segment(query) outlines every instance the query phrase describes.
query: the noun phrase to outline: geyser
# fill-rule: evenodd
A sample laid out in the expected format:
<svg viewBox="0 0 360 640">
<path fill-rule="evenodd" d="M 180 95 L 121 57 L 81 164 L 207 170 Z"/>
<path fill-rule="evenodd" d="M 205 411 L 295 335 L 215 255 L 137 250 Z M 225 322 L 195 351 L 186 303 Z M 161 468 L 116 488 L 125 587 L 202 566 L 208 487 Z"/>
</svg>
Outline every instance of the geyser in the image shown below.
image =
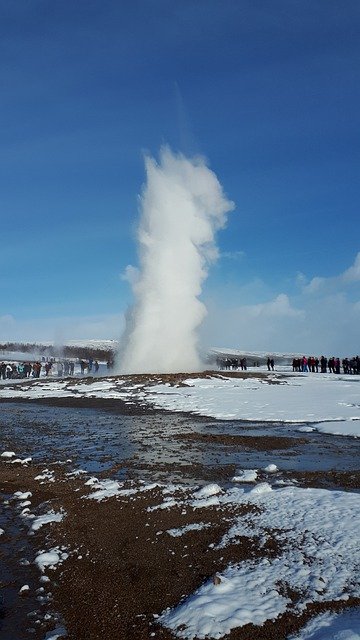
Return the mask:
<svg viewBox="0 0 360 640">
<path fill-rule="evenodd" d="M 225 196 L 216 175 L 207 167 L 203 158 L 187 158 L 181 154 L 174 154 L 167 146 L 161 149 L 159 164 L 151 157 L 145 157 L 146 181 L 141 198 L 141 216 L 138 233 L 140 269 L 127 266 L 125 278 L 131 283 L 135 300 L 132 309 L 128 312 L 126 327 L 119 356 L 119 370 L 126 373 L 195 371 L 202 368 L 197 346 L 197 329 L 206 314 L 206 308 L 199 298 L 203 281 L 207 275 L 209 266 L 218 256 L 215 240 L 215 232 L 226 224 L 226 214 L 235 206 Z"/>
</svg>

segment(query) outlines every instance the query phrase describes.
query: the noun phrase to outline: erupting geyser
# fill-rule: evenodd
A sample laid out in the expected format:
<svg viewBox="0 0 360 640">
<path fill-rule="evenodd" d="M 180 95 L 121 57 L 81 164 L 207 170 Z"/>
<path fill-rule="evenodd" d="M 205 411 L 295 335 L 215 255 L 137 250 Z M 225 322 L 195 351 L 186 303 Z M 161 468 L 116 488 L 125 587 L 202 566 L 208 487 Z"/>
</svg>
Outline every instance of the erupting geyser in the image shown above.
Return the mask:
<svg viewBox="0 0 360 640">
<path fill-rule="evenodd" d="M 119 370 L 126 373 L 194 371 L 202 368 L 197 348 L 197 338 L 196 331 L 206 314 L 206 308 L 199 299 L 202 283 L 206 277 L 210 263 L 217 259 L 218 253 L 215 243 L 215 232 L 226 224 L 226 214 L 235 206 L 225 196 L 217 177 L 207 166 L 203 158 L 188 159 L 181 154 L 174 154 L 167 146 L 161 149 L 159 163 L 149 156 L 145 160 L 147 180 L 141 198 L 141 217 L 138 233 L 140 268 L 127 267 L 126 276 L 132 286 L 135 302 L 128 314 L 126 327 L 119 356 Z"/>
</svg>

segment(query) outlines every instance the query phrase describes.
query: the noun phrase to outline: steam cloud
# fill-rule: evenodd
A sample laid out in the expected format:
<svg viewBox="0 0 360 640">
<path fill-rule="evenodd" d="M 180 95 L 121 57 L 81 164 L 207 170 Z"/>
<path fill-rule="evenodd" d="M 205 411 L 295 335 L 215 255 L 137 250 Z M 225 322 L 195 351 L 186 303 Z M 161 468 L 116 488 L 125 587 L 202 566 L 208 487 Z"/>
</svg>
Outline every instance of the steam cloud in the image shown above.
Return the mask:
<svg viewBox="0 0 360 640">
<path fill-rule="evenodd" d="M 128 315 L 119 360 L 120 371 L 129 373 L 194 371 L 202 368 L 197 346 L 197 329 L 206 315 L 206 308 L 198 298 L 210 264 L 219 256 L 214 240 L 216 231 L 226 224 L 226 214 L 235 207 L 225 196 L 216 175 L 207 167 L 203 158 L 188 159 L 181 154 L 174 154 L 167 146 L 160 150 L 160 163 L 150 157 L 145 158 L 147 180 L 141 198 L 141 217 L 138 233 L 140 270 L 128 265 L 125 276 L 132 286 L 135 302 Z"/>
</svg>

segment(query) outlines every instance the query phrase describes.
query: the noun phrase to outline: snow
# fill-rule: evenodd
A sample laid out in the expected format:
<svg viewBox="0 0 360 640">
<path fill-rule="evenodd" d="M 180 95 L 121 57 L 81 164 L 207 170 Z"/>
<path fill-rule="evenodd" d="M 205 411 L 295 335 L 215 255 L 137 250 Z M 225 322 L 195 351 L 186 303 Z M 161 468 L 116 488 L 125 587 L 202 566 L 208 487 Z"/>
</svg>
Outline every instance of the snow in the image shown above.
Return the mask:
<svg viewBox="0 0 360 640">
<path fill-rule="evenodd" d="M 198 490 L 194 495 L 195 498 L 198 499 L 206 498 L 210 496 L 215 496 L 223 492 L 221 488 L 218 484 L 214 483 L 211 484 L 207 485 Z"/>
<path fill-rule="evenodd" d="M 140 491 L 148 491 L 153 489 L 159 485 L 157 483 L 145 484 L 139 488 L 138 487 L 130 488 L 123 488 L 125 483 L 111 480 L 107 480 L 99 481 L 97 478 L 93 477 L 85 482 L 85 486 L 90 486 L 94 492 L 84 497 L 88 499 L 93 499 L 99 501 L 115 496 L 120 497 L 126 497 L 134 495 Z"/>
<path fill-rule="evenodd" d="M 316 430 L 325 433 L 335 435 L 345 435 L 357 437 L 360 437 L 360 417 L 353 417 L 346 421 L 345 425 L 344 422 L 322 422 L 316 425 Z"/>
<path fill-rule="evenodd" d="M 20 594 L 18 595 L 23 595 L 29 593 L 30 589 L 29 585 L 25 584 L 20 589 L 18 593 Z"/>
<path fill-rule="evenodd" d="M 58 640 L 58 638 L 62 638 L 68 635 L 65 627 L 63 626 L 58 625 L 55 629 L 46 633 L 44 640 Z"/>
<path fill-rule="evenodd" d="M 235 486 L 216 496 L 219 506 L 229 504 L 249 504 L 258 507 L 245 515 L 238 516 L 218 544 L 219 549 L 235 543 L 240 537 L 256 538 L 264 545 L 271 536 L 278 541 L 279 551 L 276 557 L 260 557 L 229 566 L 220 576 L 221 583 L 216 585 L 209 580 L 175 609 L 164 611 L 160 619 L 161 624 L 171 629 L 179 638 L 221 638 L 233 629 L 249 623 L 260 625 L 267 620 L 274 620 L 288 609 L 300 614 L 311 602 L 347 601 L 351 597 L 360 597 L 358 569 L 360 562 L 360 550 L 358 542 L 360 495 L 338 491 L 289 487 L 273 490 L 268 483 L 262 483 L 249 490 Z M 287 587 L 301 594 L 298 603 L 293 605 L 285 595 Z M 201 502 L 203 507 L 212 505 L 212 490 Z M 193 495 L 181 502 L 183 507 L 194 505 Z"/>
<path fill-rule="evenodd" d="M 270 464 L 264 468 L 264 471 L 269 473 L 273 473 L 277 471 L 278 471 L 278 467 L 274 464 Z"/>
<path fill-rule="evenodd" d="M 25 465 L 29 464 L 32 460 L 32 458 L 30 457 L 28 457 L 23 459 L 19 458 L 12 458 L 9 462 L 12 464 L 18 464 Z"/>
<path fill-rule="evenodd" d="M 249 623 L 260 625 L 269 619 L 274 619 L 286 610 L 287 600 L 273 588 L 273 568 L 269 562 L 263 560 L 258 568 L 262 571 L 251 571 L 251 567 L 246 565 L 240 568 L 230 567 L 221 577 L 221 584 L 215 585 L 212 581 L 207 583 L 202 587 L 183 605 L 173 611 L 166 612 L 161 619 L 161 623 L 174 631 L 182 625 L 186 625 L 185 631 L 177 631 L 176 636 L 184 638 L 220 638 L 230 632 L 232 628 L 244 626 Z"/>
<path fill-rule="evenodd" d="M 311 603 L 338 601 L 345 605 L 351 597 L 360 597 L 358 569 L 360 565 L 360 549 L 357 542 L 360 525 L 360 494 L 286 485 L 281 478 L 273 488 L 268 482 L 258 482 L 259 469 L 238 469 L 232 480 L 232 484 L 224 489 L 214 482 L 190 493 L 188 487 L 181 492 L 178 485 L 161 486 L 163 502 L 146 510 L 181 508 L 190 515 L 192 510 L 214 506 L 220 510 L 235 505 L 251 505 L 255 508 L 229 519 L 228 530 L 220 540 L 214 540 L 214 546 L 220 549 L 239 542 L 243 538 L 255 539 L 263 547 L 271 537 L 275 539 L 278 551 L 276 556 L 254 558 L 228 566 L 220 575 L 220 583 L 206 582 L 173 609 L 164 611 L 157 620 L 180 638 L 189 639 L 221 638 L 235 628 L 248 624 L 261 625 L 267 620 L 275 620 L 286 611 L 301 613 Z M 65 381 L 42 381 L 21 387 L 0 386 L 0 397 L 52 397 L 68 395 L 75 397 L 101 397 L 125 399 L 141 399 L 158 408 L 182 412 L 189 412 L 225 420 L 292 423 L 299 432 L 309 433 L 313 431 L 360 438 L 360 376 L 274 373 L 267 377 L 231 378 L 224 372 L 221 377 L 205 378 L 188 378 L 185 385 L 179 387 L 160 384 L 146 386 L 129 385 L 120 379 L 101 379 L 88 384 Z M 312 619 L 302 631 L 287 640 L 359 640 L 360 614 L 357 609 L 339 614 L 325 613 Z M 82 498 L 97 500 L 125 497 L 160 486 L 156 484 L 138 486 L 111 480 L 102 480 L 92 477 L 84 482 L 89 493 Z M 64 516 L 53 512 L 37 517 L 29 513 L 26 503 L 32 493 L 19 491 L 13 495 L 23 510 L 23 516 L 32 519 L 31 530 Z M 34 561 L 42 572 L 66 560 L 67 554 L 58 547 L 38 554 Z M 189 522 L 182 527 L 165 531 L 169 536 L 178 537 L 210 527 L 203 513 L 204 523 Z M 1 457 L 5 463 L 14 459 L 24 462 L 12 452 L 2 452 Z M 55 476 L 46 469 L 36 478 L 40 481 L 51 481 Z M 293 590 L 301 595 L 295 605 L 286 595 Z M 261 471 L 272 474 L 278 471 L 276 465 L 270 464 Z M 78 469 L 69 476 L 79 476 L 87 472 Z"/>
<path fill-rule="evenodd" d="M 40 528 L 46 524 L 54 522 L 61 522 L 65 515 L 64 511 L 56 513 L 52 510 L 51 511 L 43 515 L 36 517 L 31 524 L 30 533 L 34 533 L 40 529 Z"/>
<path fill-rule="evenodd" d="M 190 378 L 186 381 L 186 386 L 168 388 L 164 385 L 157 385 L 146 388 L 147 398 L 155 407 L 175 411 L 185 411 L 225 420 L 232 419 L 267 422 L 305 423 L 327 433 L 335 432 L 344 435 L 360 436 L 360 406 L 359 402 L 360 376 L 336 376 L 332 374 L 279 374 L 275 373 L 266 378 L 246 378 L 214 377 L 210 379 Z"/>
<path fill-rule="evenodd" d="M 115 496 L 119 495 L 121 490 L 121 485 L 118 481 L 108 480 L 104 480 L 104 481 L 91 484 L 90 486 L 96 489 L 92 494 L 85 496 L 89 499 L 93 499 L 99 501 Z"/>
<path fill-rule="evenodd" d="M 37 555 L 35 559 L 35 563 L 39 569 L 43 573 L 46 568 L 53 568 L 57 565 L 61 563 L 68 558 L 68 554 L 57 547 L 53 549 L 47 551 L 41 552 Z"/>
<path fill-rule="evenodd" d="M 18 500 L 28 500 L 32 495 L 31 491 L 25 492 L 18 491 L 13 494 L 13 497 Z"/>
<path fill-rule="evenodd" d="M 255 482 L 258 476 L 258 471 L 253 469 L 249 469 L 245 470 L 242 470 L 238 471 L 238 474 L 232 478 L 232 482 L 244 482 L 246 483 Z"/>
<path fill-rule="evenodd" d="M 202 530 L 210 527 L 211 525 L 208 523 L 194 523 L 178 528 L 176 528 L 170 529 L 166 531 L 170 536 L 175 537 L 179 537 L 185 534 L 190 531 L 198 530 Z"/>
<path fill-rule="evenodd" d="M 55 482 L 55 478 L 54 471 L 46 469 L 41 472 L 41 473 L 37 475 L 34 479 L 40 482 L 40 484 L 44 484 L 45 481 L 51 482 Z"/>
<path fill-rule="evenodd" d="M 8 451 L 4 451 L 1 455 L 0 457 L 8 459 L 10 459 L 16 456 L 16 453 L 14 452 Z"/>
</svg>

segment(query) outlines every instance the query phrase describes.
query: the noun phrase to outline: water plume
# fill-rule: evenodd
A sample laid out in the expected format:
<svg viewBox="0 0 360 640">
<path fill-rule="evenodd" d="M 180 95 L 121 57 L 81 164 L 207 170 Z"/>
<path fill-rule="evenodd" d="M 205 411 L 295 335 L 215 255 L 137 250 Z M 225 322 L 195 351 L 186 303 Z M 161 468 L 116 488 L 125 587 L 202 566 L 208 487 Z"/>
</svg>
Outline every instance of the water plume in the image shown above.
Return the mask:
<svg viewBox="0 0 360 640">
<path fill-rule="evenodd" d="M 216 231 L 226 224 L 226 214 L 235 206 L 225 196 L 216 175 L 208 168 L 204 159 L 199 157 L 189 159 L 181 154 L 175 154 L 167 147 L 162 147 L 158 164 L 153 157 L 145 157 L 146 181 L 140 201 L 141 215 L 138 234 L 140 268 L 127 267 L 125 276 L 132 286 L 135 301 L 134 305 L 127 315 L 126 327 L 119 356 L 118 370 L 128 373 L 193 371 L 201 369 L 201 362 L 198 351 L 197 329 L 206 315 L 206 308 L 199 298 L 210 265 L 218 256 L 215 240 Z"/>
</svg>

